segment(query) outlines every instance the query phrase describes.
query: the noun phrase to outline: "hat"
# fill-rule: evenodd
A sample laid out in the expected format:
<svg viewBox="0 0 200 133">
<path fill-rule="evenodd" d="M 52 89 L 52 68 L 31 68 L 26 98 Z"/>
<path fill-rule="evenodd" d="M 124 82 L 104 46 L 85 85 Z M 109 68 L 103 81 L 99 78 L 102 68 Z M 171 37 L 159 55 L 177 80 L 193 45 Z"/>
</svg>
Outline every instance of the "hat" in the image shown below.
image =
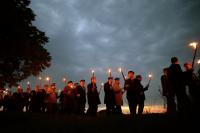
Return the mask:
<svg viewBox="0 0 200 133">
<path fill-rule="evenodd" d="M 68 84 L 73 83 L 72 81 L 68 81 Z"/>
<path fill-rule="evenodd" d="M 85 80 L 83 79 L 81 79 L 80 82 L 85 82 Z"/>
<path fill-rule="evenodd" d="M 119 80 L 121 79 L 117 77 L 116 79 L 115 77 L 115 80 Z"/>
<path fill-rule="evenodd" d="M 128 71 L 128 75 L 130 73 L 134 74 L 134 71 Z"/>
</svg>

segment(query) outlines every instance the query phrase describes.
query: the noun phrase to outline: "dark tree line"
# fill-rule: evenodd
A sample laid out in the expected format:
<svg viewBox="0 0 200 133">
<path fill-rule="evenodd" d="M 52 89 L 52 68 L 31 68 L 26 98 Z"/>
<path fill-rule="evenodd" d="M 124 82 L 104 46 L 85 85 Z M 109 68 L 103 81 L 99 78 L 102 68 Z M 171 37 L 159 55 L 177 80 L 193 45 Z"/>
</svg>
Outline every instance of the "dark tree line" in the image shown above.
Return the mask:
<svg viewBox="0 0 200 133">
<path fill-rule="evenodd" d="M 2 0 L 0 6 L 0 15 L 1 19 L 0 24 L 0 86 L 2 87 L 6 85 L 10 86 L 16 86 L 18 82 L 25 79 L 32 75 L 37 76 L 41 71 L 50 66 L 51 57 L 49 53 L 44 46 L 48 42 L 48 38 L 45 33 L 41 31 L 35 26 L 31 23 L 35 20 L 35 15 L 32 10 L 29 6 L 31 0 Z"/>
</svg>

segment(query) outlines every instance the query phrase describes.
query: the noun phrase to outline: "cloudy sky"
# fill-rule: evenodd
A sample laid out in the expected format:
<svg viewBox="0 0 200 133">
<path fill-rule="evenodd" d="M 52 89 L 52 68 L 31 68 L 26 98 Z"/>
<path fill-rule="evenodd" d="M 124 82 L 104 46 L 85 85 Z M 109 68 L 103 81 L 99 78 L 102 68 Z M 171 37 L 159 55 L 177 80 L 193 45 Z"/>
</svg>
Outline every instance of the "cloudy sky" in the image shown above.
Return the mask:
<svg viewBox="0 0 200 133">
<path fill-rule="evenodd" d="M 47 75 L 52 76 L 53 82 L 57 83 L 58 88 L 62 88 L 63 84 L 61 80 L 63 76 L 67 76 L 67 78 L 76 82 L 83 78 L 88 82 L 91 75 L 90 71 L 94 69 L 97 77 L 98 83 L 106 81 L 108 68 L 112 69 L 114 77 L 122 77 L 117 71 L 117 67 L 122 67 L 125 73 L 132 69 L 137 74 L 142 74 L 143 78 L 143 85 L 147 83 L 147 77 L 148 73 L 153 73 L 154 77 L 151 86 L 146 94 L 147 99 L 145 103 L 154 104 L 158 104 L 162 103 L 158 90 L 160 83 L 160 76 L 162 73 L 162 68 L 170 65 L 170 59 L 173 55 L 179 57 L 181 65 L 186 61 L 191 61 L 193 52 L 188 46 L 188 43 L 192 41 L 199 41 L 200 35 L 200 7 L 200 0 L 156 0 L 152 1 L 148 0 L 32 0 L 31 7 L 36 15 L 36 20 L 34 23 L 39 29 L 45 32 L 50 39 L 46 47 L 52 55 L 52 64 L 50 68 L 44 71 L 41 75 L 43 77 Z M 37 79 L 33 77 L 27 80 L 30 80 L 34 83 L 38 82 Z M 103 94 L 101 94 L 102 101 L 103 103 Z"/>
</svg>

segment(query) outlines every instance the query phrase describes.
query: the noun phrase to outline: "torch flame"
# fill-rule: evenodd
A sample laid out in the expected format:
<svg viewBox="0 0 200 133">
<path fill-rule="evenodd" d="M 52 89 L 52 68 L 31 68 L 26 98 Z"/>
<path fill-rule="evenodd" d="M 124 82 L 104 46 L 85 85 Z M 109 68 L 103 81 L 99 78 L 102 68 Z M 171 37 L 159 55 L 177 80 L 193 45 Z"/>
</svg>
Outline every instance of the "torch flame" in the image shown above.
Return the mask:
<svg viewBox="0 0 200 133">
<path fill-rule="evenodd" d="M 50 79 L 50 77 L 46 77 L 46 80 L 49 81 Z"/>
<path fill-rule="evenodd" d="M 66 82 L 66 78 L 63 78 L 63 82 Z"/>
<path fill-rule="evenodd" d="M 38 77 L 39 80 L 42 80 L 42 77 Z"/>
<path fill-rule="evenodd" d="M 101 83 L 101 86 L 104 86 L 104 83 Z"/>
<path fill-rule="evenodd" d="M 195 49 L 197 48 L 198 43 L 197 42 L 193 42 L 188 45 L 192 47 Z"/>
<path fill-rule="evenodd" d="M 199 64 L 200 64 L 200 59 L 196 62 Z"/>
<path fill-rule="evenodd" d="M 148 75 L 149 79 L 152 79 L 153 76 L 154 75 L 150 74 Z"/>
<path fill-rule="evenodd" d="M 122 72 L 122 68 L 120 68 L 117 70 L 121 73 Z"/>
<path fill-rule="evenodd" d="M 30 85 L 30 82 L 28 80 L 27 85 Z"/>
</svg>

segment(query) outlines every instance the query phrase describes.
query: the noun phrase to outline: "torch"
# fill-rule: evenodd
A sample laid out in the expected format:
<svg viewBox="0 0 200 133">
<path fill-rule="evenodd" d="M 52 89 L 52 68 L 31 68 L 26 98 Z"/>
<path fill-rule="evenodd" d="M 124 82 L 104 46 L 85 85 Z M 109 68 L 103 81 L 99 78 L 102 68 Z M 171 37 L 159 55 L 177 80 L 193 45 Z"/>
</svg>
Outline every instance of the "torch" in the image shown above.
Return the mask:
<svg viewBox="0 0 200 133">
<path fill-rule="evenodd" d="M 68 80 L 64 77 L 62 80 L 66 86 L 67 81 Z"/>
<path fill-rule="evenodd" d="M 40 89 L 42 88 L 42 77 L 38 77 L 39 81 Z"/>
<path fill-rule="evenodd" d="M 100 90 L 99 91 L 99 95 L 104 85 L 104 83 L 101 83 Z"/>
<path fill-rule="evenodd" d="M 110 68 L 108 71 L 109 75 L 109 77 L 112 77 L 112 73 Z"/>
<path fill-rule="evenodd" d="M 50 86 L 50 77 L 46 77 L 46 80 L 49 84 Z"/>
<path fill-rule="evenodd" d="M 124 80 L 125 82 L 126 79 L 122 70 L 122 68 L 120 68 L 117 70 L 121 73 Z"/>
<path fill-rule="evenodd" d="M 149 80 L 148 84 L 150 84 L 151 81 L 153 77 L 152 74 L 149 74 L 148 76 Z"/>
<path fill-rule="evenodd" d="M 198 47 L 198 43 L 197 42 L 193 42 L 188 45 L 194 49 L 194 52 L 192 64 L 192 69 L 194 66 L 194 64 L 197 52 Z"/>
<path fill-rule="evenodd" d="M 95 71 L 94 70 L 90 71 L 92 72 L 92 77 L 96 76 L 95 75 Z"/>
</svg>

